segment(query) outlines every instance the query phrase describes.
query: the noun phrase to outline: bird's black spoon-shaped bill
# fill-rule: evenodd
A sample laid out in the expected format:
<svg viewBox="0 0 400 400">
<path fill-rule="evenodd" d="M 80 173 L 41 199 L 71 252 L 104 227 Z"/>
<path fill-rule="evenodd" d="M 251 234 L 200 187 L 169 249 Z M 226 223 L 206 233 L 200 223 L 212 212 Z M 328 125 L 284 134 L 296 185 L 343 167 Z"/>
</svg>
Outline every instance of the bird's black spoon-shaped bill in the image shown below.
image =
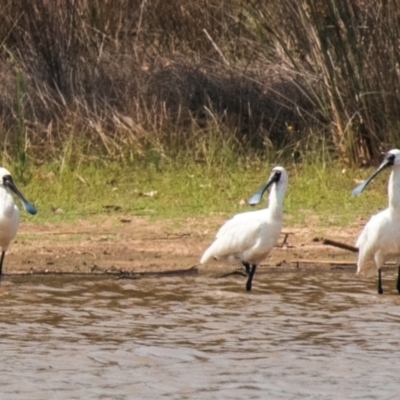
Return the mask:
<svg viewBox="0 0 400 400">
<path fill-rule="evenodd" d="M 25 202 L 22 202 L 24 207 L 26 211 L 32 215 L 35 215 L 37 212 L 36 208 L 32 204 L 25 200 Z"/>
<path fill-rule="evenodd" d="M 352 194 L 353 196 L 357 196 L 358 195 L 362 192 L 372 179 L 373 178 L 369 178 L 365 180 L 356 187 L 353 189 Z"/>
<path fill-rule="evenodd" d="M 261 188 L 248 199 L 247 202 L 249 205 L 253 206 L 257 204 L 261 201 L 264 192 L 266 189 L 264 184 Z"/>
<path fill-rule="evenodd" d="M 7 185 L 17 196 L 21 201 L 25 210 L 29 213 L 33 215 L 35 215 L 37 212 L 36 208 L 29 202 L 28 202 L 22 194 L 18 189 L 14 183 L 11 177 L 9 177 L 7 181 Z"/>
<path fill-rule="evenodd" d="M 353 189 L 352 194 L 354 196 L 359 195 L 374 178 L 384 169 L 392 165 L 392 164 L 385 160 L 376 170 L 373 174 Z"/>
<path fill-rule="evenodd" d="M 267 181 L 264 185 L 260 187 L 260 189 L 251 196 L 247 201 L 248 204 L 252 206 L 253 206 L 259 203 L 260 202 L 265 191 L 275 182 L 274 177 L 273 177 Z"/>
</svg>

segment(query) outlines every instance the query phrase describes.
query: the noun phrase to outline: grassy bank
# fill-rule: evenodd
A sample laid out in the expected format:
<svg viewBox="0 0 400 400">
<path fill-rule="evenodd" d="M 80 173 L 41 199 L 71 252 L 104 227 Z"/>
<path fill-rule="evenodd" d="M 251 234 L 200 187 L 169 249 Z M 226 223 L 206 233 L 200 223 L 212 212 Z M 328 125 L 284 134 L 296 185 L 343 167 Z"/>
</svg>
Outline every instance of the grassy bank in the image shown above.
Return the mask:
<svg viewBox="0 0 400 400">
<path fill-rule="evenodd" d="M 395 2 L 333 0 L 329 2 L 280 0 L 266 2 L 250 0 L 163 1 L 125 0 L 34 0 L 27 2 L 0 0 L 0 164 L 10 167 L 16 179 L 41 211 L 35 220 L 73 219 L 114 212 L 153 216 L 159 218 L 224 213 L 228 215 L 247 208 L 240 203 L 267 177 L 271 164 L 280 163 L 288 168 L 291 180 L 286 202 L 287 217 L 294 223 L 305 223 L 317 213 L 324 224 L 344 224 L 385 204 L 383 184 L 377 184 L 356 200 L 349 196 L 355 179 L 364 174 L 357 167 L 375 165 L 383 152 L 398 145 L 400 94 L 399 51 L 400 32 L 398 21 L 400 6 Z"/>
<path fill-rule="evenodd" d="M 174 160 L 163 159 L 157 163 L 135 163 L 123 165 L 119 163 L 89 163 L 72 167 L 54 163 L 30 169 L 26 182 L 15 180 L 38 209 L 38 216 L 32 217 L 24 213 L 22 219 L 40 223 L 62 221 L 73 223 L 77 219 L 93 219 L 108 215 L 130 215 L 147 216 L 152 219 L 214 216 L 225 219 L 236 213 L 253 209 L 245 204 L 245 200 L 268 178 L 272 162 L 265 160 L 252 160 L 241 158 L 232 163 L 204 165 L 190 159 Z M 282 162 L 289 172 L 290 182 L 285 201 L 286 224 L 314 225 L 323 227 L 334 226 L 343 226 L 370 215 L 378 209 L 386 206 L 386 190 L 387 174 L 378 178 L 361 196 L 351 197 L 351 190 L 356 185 L 355 179 L 364 179 L 370 171 L 346 169 L 337 160 L 326 163 L 321 160 L 299 164 L 290 161 Z M 265 207 L 267 196 L 264 202 L 257 207 Z"/>
</svg>

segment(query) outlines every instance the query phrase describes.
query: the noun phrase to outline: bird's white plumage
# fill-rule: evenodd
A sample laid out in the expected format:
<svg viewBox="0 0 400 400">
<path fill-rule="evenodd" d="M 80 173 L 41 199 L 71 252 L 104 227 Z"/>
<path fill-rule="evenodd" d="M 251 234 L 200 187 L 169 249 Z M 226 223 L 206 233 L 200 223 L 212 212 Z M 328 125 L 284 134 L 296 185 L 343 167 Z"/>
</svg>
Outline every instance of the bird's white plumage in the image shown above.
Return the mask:
<svg viewBox="0 0 400 400">
<path fill-rule="evenodd" d="M 29 203 L 18 189 L 14 183 L 10 173 L 7 169 L 0 167 L 0 245 L 1 249 L 0 264 L 0 281 L 2 276 L 3 265 L 5 254 L 12 240 L 17 233 L 19 222 L 19 211 L 12 196 L 8 190 L 11 190 L 21 201 L 25 210 L 32 215 L 36 214 L 36 208 L 30 203 Z"/>
<path fill-rule="evenodd" d="M 19 223 L 19 212 L 18 208 L 15 204 L 12 195 L 8 192 L 7 188 L 3 184 L 3 177 L 11 174 L 7 169 L 0 167 L 0 245 L 3 251 L 6 251 L 17 232 Z"/>
<path fill-rule="evenodd" d="M 388 152 L 388 156 L 394 156 L 393 168 L 389 178 L 388 189 L 388 208 L 371 217 L 357 240 L 356 245 L 359 250 L 359 254 L 357 266 L 357 273 L 364 276 L 372 276 L 382 267 L 385 262 L 392 260 L 396 260 L 400 255 L 400 150 L 394 149 Z"/>
<path fill-rule="evenodd" d="M 265 258 L 277 242 L 282 228 L 283 216 L 283 199 L 288 183 L 288 177 L 286 172 L 283 167 L 278 166 L 272 170 L 272 174 L 279 170 L 281 174 L 278 182 L 272 185 L 269 197 L 269 207 L 265 209 L 238 214 L 221 226 L 216 236 L 215 240 L 205 252 L 201 258 L 200 263 L 205 263 L 213 258 L 220 259 L 218 258 L 234 257 L 240 259 L 241 261 L 257 265 Z"/>
</svg>

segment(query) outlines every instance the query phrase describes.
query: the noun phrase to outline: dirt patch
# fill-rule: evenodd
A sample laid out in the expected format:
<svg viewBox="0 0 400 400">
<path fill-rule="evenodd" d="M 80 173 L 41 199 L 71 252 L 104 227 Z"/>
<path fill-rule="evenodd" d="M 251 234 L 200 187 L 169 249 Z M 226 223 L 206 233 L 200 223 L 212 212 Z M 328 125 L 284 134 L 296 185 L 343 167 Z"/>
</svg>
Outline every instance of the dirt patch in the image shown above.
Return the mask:
<svg viewBox="0 0 400 400">
<path fill-rule="evenodd" d="M 238 264 L 223 264 L 217 261 L 201 267 L 197 264 L 202 253 L 212 241 L 219 226 L 225 220 L 216 218 L 153 221 L 147 218 L 127 216 L 106 217 L 100 222 L 81 220 L 73 224 L 41 224 L 21 223 L 19 231 L 5 258 L 4 274 L 12 274 L 53 272 L 78 273 L 97 273 L 125 271 L 136 272 L 163 271 L 188 268 L 197 265 L 201 273 L 218 273 L 235 268 Z M 355 263 L 356 255 L 348 251 L 324 245 L 320 238 L 327 237 L 353 245 L 362 227 L 358 225 L 345 228 L 337 228 L 324 230 L 307 227 L 285 227 L 280 241 L 263 263 L 264 267 L 301 266 L 316 262 L 315 266 L 320 267 L 331 265 L 330 261 Z M 283 247 L 284 233 L 289 234 Z"/>
</svg>

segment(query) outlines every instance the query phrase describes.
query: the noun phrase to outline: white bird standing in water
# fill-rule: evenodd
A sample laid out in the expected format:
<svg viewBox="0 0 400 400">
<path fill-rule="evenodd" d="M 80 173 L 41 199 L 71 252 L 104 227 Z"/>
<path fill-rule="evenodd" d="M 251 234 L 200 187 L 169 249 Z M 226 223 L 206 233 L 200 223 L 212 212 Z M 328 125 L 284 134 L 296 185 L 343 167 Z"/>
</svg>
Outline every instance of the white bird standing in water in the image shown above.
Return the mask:
<svg viewBox="0 0 400 400">
<path fill-rule="evenodd" d="M 245 290 L 250 291 L 252 286 L 252 282 L 257 266 L 268 254 L 277 242 L 282 228 L 283 216 L 283 199 L 288 183 L 288 176 L 284 168 L 280 166 L 276 166 L 272 170 L 271 174 L 267 182 L 248 200 L 248 204 L 254 205 L 261 201 L 263 193 L 271 186 L 269 198 L 269 208 L 260 210 L 247 212 L 238 214 L 224 224 L 219 230 L 215 240 L 205 252 L 200 261 L 202 265 L 213 258 L 217 259 L 222 258 L 235 258 L 239 259 L 245 268 L 248 277 Z"/>
<path fill-rule="evenodd" d="M 362 183 L 353 190 L 353 195 L 359 195 L 371 181 L 377 175 L 384 169 L 388 167 L 393 167 L 390 176 L 388 186 L 388 208 L 371 217 L 356 242 L 359 252 L 357 267 L 357 274 L 362 274 L 366 276 L 370 276 L 378 271 L 378 293 L 383 294 L 381 274 L 381 268 L 386 261 L 400 257 L 400 150 L 396 149 L 392 149 L 386 155 L 383 161 L 374 173 Z M 398 270 L 397 289 L 400 294 L 400 266 Z"/>
<path fill-rule="evenodd" d="M 26 211 L 32 215 L 36 214 L 36 210 L 34 206 L 28 202 L 17 188 L 13 181 L 11 174 L 7 169 L 0 167 L 0 244 L 2 251 L 0 261 L 0 281 L 2 276 L 2 270 L 5 254 L 12 240 L 17 233 L 19 222 L 19 210 L 15 204 L 12 196 L 7 189 L 9 189 L 17 195 L 21 201 Z"/>
</svg>

